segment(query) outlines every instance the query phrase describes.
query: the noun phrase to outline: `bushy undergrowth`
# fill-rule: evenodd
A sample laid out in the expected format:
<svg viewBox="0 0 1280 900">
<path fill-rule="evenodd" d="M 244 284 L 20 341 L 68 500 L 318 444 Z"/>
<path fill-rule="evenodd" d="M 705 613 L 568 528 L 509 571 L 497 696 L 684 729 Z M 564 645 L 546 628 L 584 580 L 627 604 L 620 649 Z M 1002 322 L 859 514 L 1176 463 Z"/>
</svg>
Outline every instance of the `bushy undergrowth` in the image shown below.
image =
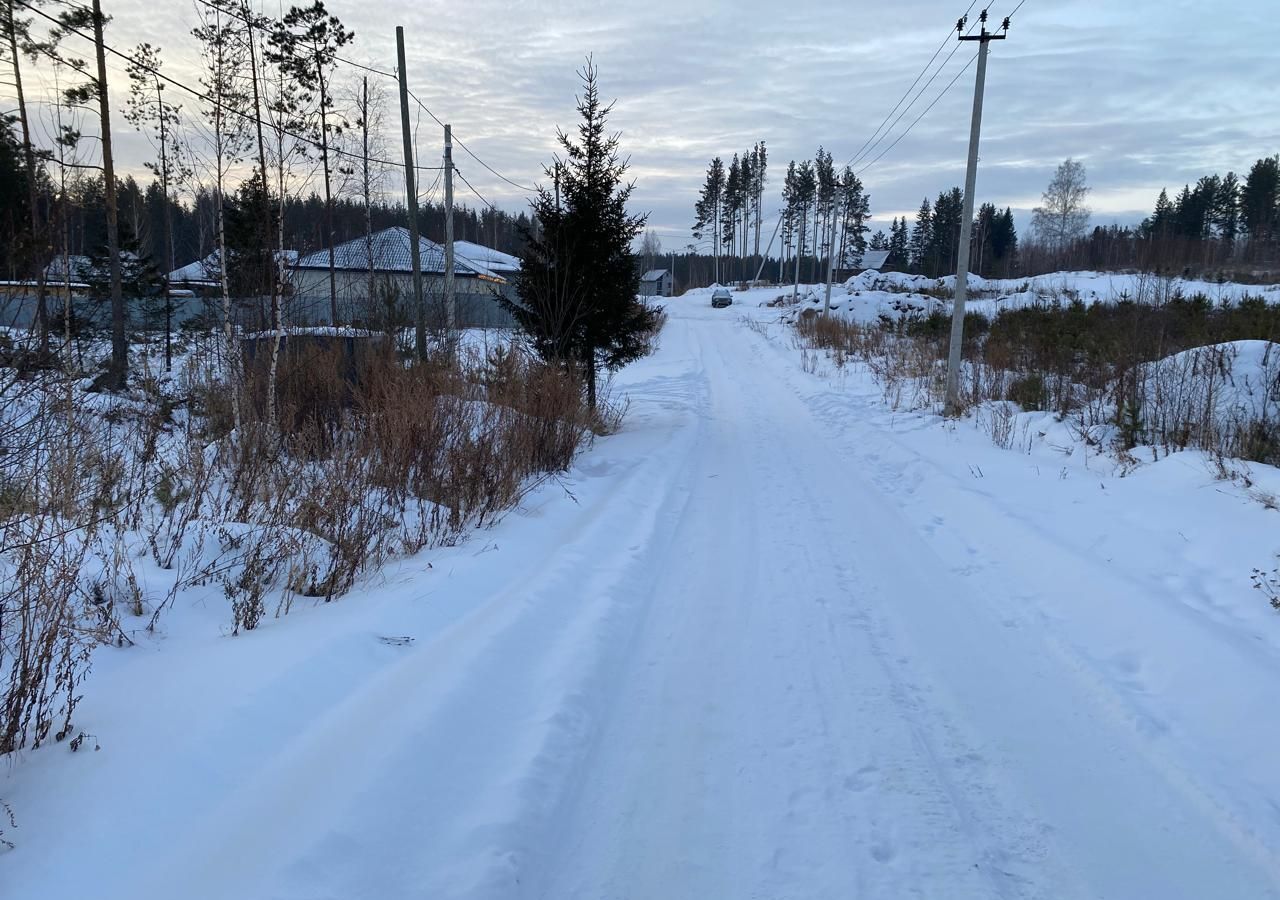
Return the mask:
<svg viewBox="0 0 1280 900">
<path fill-rule="evenodd" d="M 1252 384 L 1242 385 L 1235 364 L 1240 342 L 1280 340 L 1280 308 L 1253 297 L 1230 305 L 1215 304 L 1203 296 L 1185 297 L 1175 292 L 1161 303 L 1139 302 L 1124 297 L 1117 303 L 1087 305 L 1079 300 L 1055 300 L 1000 312 L 992 319 L 972 313 L 966 316 L 961 393 L 965 407 L 1010 401 L 1024 410 L 1047 410 L 1074 424 L 1087 441 L 1109 440 L 1122 452 L 1144 445 L 1169 451 L 1190 447 L 1232 457 L 1280 465 L 1280 425 L 1273 412 L 1280 399 L 1280 345 L 1263 352 Z M 949 312 L 918 312 L 864 326 L 835 316 L 801 316 L 795 323 L 803 346 L 827 351 L 838 367 L 853 359 L 866 366 L 881 384 L 887 401 L 895 408 L 940 408 L 945 398 L 945 370 L 950 331 Z M 986 415 L 998 444 L 1007 436 L 1008 416 Z M 1234 402 L 1244 392 L 1252 395 L 1250 403 Z"/>
<path fill-rule="evenodd" d="M 594 434 L 616 426 L 617 410 L 589 411 L 577 376 L 508 347 L 408 362 L 376 340 L 354 355 L 342 343 L 289 347 L 280 360 L 275 420 L 266 420 L 267 370 L 248 364 L 238 385 L 228 384 L 219 340 L 195 345 L 171 379 L 142 374 L 128 395 L 87 393 L 90 377 L 55 371 L 6 375 L 0 391 L 0 513 L 0 755 L 77 735 L 73 716 L 92 648 L 108 640 L 125 644 L 142 628 L 153 628 L 185 589 L 212 588 L 227 597 L 232 632 L 254 629 L 267 617 L 286 614 L 299 595 L 332 600 L 392 558 L 457 541 L 467 530 L 490 523 L 540 480 L 564 470 Z M 145 558 L 173 576 L 164 596 L 148 595 L 140 586 L 134 567 Z"/>
</svg>

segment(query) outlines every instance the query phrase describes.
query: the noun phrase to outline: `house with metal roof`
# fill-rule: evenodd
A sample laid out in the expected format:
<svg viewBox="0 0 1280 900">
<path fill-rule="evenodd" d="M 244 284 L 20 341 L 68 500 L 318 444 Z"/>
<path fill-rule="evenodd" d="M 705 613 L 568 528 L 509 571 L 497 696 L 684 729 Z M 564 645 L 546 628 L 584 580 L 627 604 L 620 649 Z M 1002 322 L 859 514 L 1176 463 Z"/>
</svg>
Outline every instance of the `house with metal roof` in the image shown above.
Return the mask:
<svg viewBox="0 0 1280 900">
<path fill-rule="evenodd" d="M 406 227 L 393 227 L 334 246 L 333 256 L 340 317 L 347 322 L 365 322 L 384 317 L 389 308 L 405 321 L 413 319 L 413 285 L 410 235 Z M 498 302 L 498 296 L 512 289 L 509 277 L 519 268 L 519 259 L 469 242 L 455 242 L 454 282 L 456 317 L 458 327 L 510 327 L 512 319 Z M 292 267 L 295 318 L 299 324 L 327 323 L 330 316 L 329 249 L 301 256 Z M 418 238 L 424 295 L 428 308 L 428 325 L 437 328 L 445 323 L 444 298 L 445 247 L 422 236 Z"/>
</svg>

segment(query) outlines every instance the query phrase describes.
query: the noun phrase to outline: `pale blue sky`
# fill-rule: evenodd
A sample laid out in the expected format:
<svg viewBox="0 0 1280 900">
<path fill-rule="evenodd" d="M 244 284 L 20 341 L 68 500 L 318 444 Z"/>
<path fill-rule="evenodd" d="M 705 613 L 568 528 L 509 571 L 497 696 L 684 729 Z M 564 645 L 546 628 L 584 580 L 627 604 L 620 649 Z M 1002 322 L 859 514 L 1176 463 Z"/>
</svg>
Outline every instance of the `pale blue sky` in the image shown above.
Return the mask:
<svg viewBox="0 0 1280 900">
<path fill-rule="evenodd" d="M 937 48 L 968 0 L 903 0 L 893 3 L 787 2 L 552 2 L 328 0 L 328 7 L 358 33 L 346 55 L 388 70 L 394 67 L 394 25 L 403 24 L 409 33 L 409 72 L 414 91 L 489 163 L 521 184 L 537 179 L 551 152 L 555 127 L 574 125 L 575 70 L 588 52 L 596 58 L 605 95 L 618 100 L 612 120 L 632 160 L 636 208 L 647 211 L 668 246 L 683 244 L 706 162 L 765 140 L 771 150 L 767 209 L 775 208 L 786 161 L 810 157 L 822 143 L 842 162 L 863 144 Z M 1261 0 L 1243 0 L 1229 7 L 1186 0 L 1131 0 L 1127 3 L 1026 0 L 1005 43 L 992 44 L 978 199 L 1025 210 L 1033 206 L 1057 163 L 1071 155 L 1088 165 L 1096 221 L 1133 220 L 1149 209 L 1162 185 L 1174 189 L 1208 171 L 1246 170 L 1255 158 L 1280 151 L 1280 95 L 1275 86 L 1273 48 L 1278 28 Z M 905 139 L 863 174 L 877 219 L 914 211 L 922 198 L 962 182 L 973 82 L 971 67 Z M 161 45 L 172 73 L 192 79 L 198 62 L 185 35 L 196 19 L 188 1 L 105 0 L 111 42 L 123 48 L 145 39 Z M 455 158 L 472 184 L 498 205 L 515 210 L 525 203 L 521 193 L 458 152 Z M 896 137 L 967 61 L 974 45 L 965 45 L 876 153 Z M 422 165 L 438 162 L 439 129 L 423 115 L 419 133 Z M 120 123 L 124 167 L 137 168 L 147 148 Z M 997 21 L 1017 4 L 1007 0 L 990 6 Z M 398 136 L 389 132 L 389 155 L 398 159 Z"/>
</svg>

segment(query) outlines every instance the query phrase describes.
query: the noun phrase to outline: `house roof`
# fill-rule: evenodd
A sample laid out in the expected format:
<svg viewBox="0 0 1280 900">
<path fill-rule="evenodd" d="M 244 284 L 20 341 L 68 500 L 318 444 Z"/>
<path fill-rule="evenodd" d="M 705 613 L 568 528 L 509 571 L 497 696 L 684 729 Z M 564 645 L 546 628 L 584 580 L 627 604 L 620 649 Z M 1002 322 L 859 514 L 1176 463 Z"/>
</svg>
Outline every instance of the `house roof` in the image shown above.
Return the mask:
<svg viewBox="0 0 1280 900">
<path fill-rule="evenodd" d="M 412 271 L 411 246 L 408 228 L 393 227 L 372 234 L 374 270 L 381 272 L 408 273 Z M 364 236 L 334 246 L 334 264 L 337 269 L 362 271 L 367 269 L 369 264 L 368 248 Z M 419 237 L 420 269 L 427 274 L 443 274 L 445 269 L 444 247 L 424 237 Z M 500 274 L 459 251 L 455 241 L 455 274 L 464 277 L 476 277 L 501 282 L 506 280 Z M 329 251 L 325 249 L 302 257 L 296 262 L 296 269 L 327 269 L 329 265 Z"/>
<path fill-rule="evenodd" d="M 455 256 L 483 266 L 494 272 L 501 274 L 512 274 L 519 271 L 521 267 L 521 262 L 519 258 L 513 255 L 502 252 L 490 247 L 467 241 L 454 241 Z"/>
<path fill-rule="evenodd" d="M 661 280 L 668 273 L 668 269 L 655 269 L 645 272 L 641 279 L 642 282 L 653 282 Z"/>
<path fill-rule="evenodd" d="M 204 258 L 185 265 L 169 273 L 168 280 L 172 283 L 202 283 L 211 284 L 219 281 L 221 275 L 219 263 L 219 253 L 215 251 Z M 297 250 L 275 251 L 277 259 L 282 255 L 287 265 L 291 266 L 296 264 L 299 255 Z"/>
<path fill-rule="evenodd" d="M 69 267 L 70 278 L 82 281 L 91 280 L 96 275 L 105 278 L 106 272 L 98 273 L 93 261 L 88 255 L 71 255 L 65 258 L 60 255 L 53 257 L 45 269 L 45 278 L 50 281 L 65 280 L 68 276 Z M 123 249 L 119 255 L 122 264 L 129 264 L 138 261 L 137 254 Z M 70 265 L 64 268 L 64 261 Z"/>
<path fill-rule="evenodd" d="M 891 251 L 887 250 L 865 250 L 861 257 L 860 267 L 864 269 L 872 269 L 879 270 L 885 263 Z"/>
</svg>

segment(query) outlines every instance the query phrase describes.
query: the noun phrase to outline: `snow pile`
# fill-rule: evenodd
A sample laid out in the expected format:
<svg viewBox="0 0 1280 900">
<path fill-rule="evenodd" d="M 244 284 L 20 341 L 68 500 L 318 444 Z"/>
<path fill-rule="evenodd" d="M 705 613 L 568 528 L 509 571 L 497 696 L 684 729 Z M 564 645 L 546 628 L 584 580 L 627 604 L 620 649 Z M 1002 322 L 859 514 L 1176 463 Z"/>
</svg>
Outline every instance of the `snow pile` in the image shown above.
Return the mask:
<svg viewBox="0 0 1280 900">
<path fill-rule="evenodd" d="M 1045 304 L 1082 302 L 1088 305 L 1129 301 L 1158 305 L 1177 298 L 1205 297 L 1215 305 L 1235 304 L 1248 297 L 1261 297 L 1267 303 L 1280 303 L 1280 285 L 1252 285 L 1230 282 L 1221 283 L 1132 273 L 1105 273 L 1084 271 L 1056 273 L 1021 279 L 988 279 L 972 273 L 967 278 L 967 311 L 993 317 L 1001 311 Z M 842 290 L 833 291 L 832 308 L 862 323 L 950 309 L 954 295 L 955 275 L 937 278 L 904 273 L 867 270 L 844 281 Z"/>
<path fill-rule="evenodd" d="M 1149 441 L 1182 446 L 1233 447 L 1256 452 L 1262 448 L 1250 446 L 1250 442 L 1275 441 L 1280 435 L 1280 344 L 1259 339 L 1203 346 L 1175 354 L 1144 367 L 1140 417 Z"/>
</svg>

